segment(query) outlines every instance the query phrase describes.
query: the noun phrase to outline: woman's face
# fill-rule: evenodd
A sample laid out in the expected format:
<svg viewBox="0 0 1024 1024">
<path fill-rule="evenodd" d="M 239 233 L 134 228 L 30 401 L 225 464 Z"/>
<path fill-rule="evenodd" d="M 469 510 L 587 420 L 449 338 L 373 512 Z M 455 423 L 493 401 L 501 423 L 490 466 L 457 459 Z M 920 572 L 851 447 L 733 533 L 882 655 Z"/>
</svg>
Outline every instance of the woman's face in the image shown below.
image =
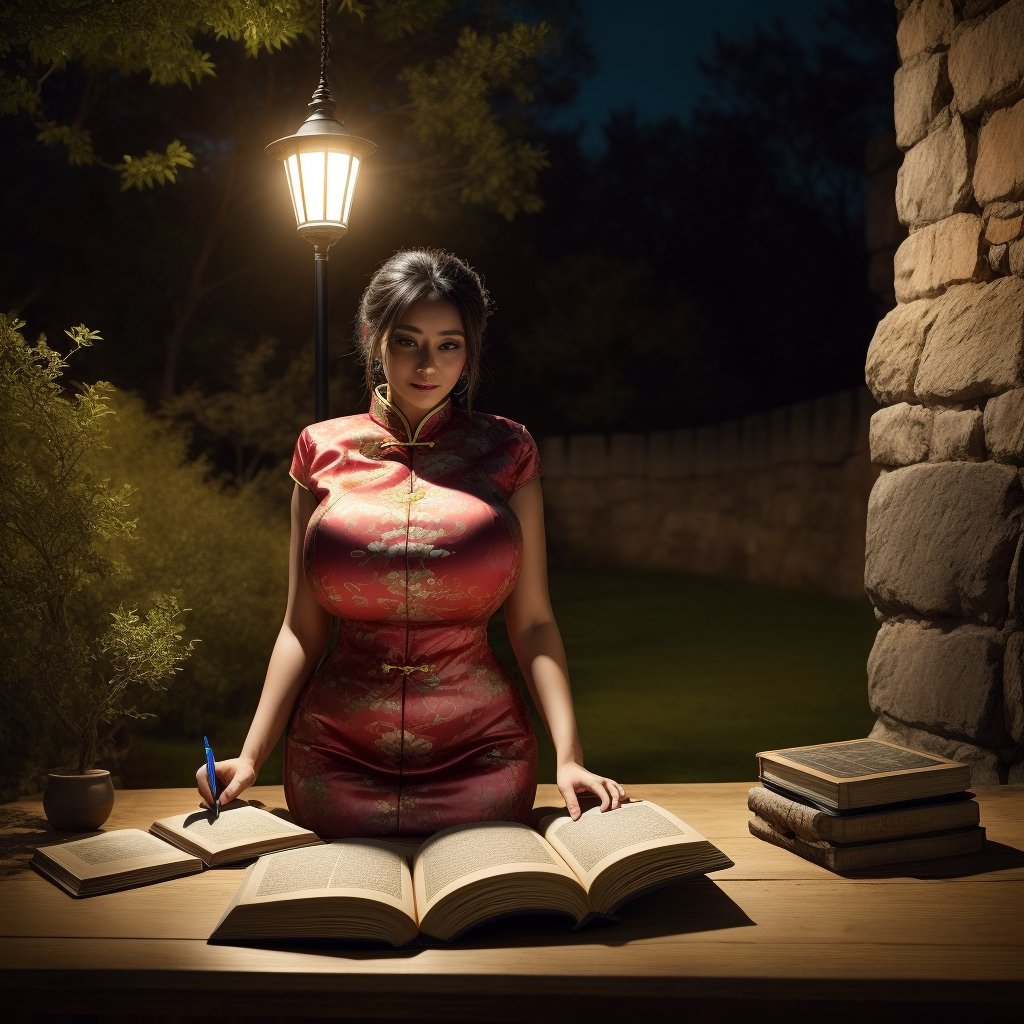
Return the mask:
<svg viewBox="0 0 1024 1024">
<path fill-rule="evenodd" d="M 382 350 L 382 364 L 390 389 L 390 399 L 405 416 L 414 429 L 428 412 L 443 401 L 457 384 L 466 364 L 466 337 L 461 317 L 456 307 L 451 302 L 420 300 L 406 309 L 384 343 Z"/>
</svg>

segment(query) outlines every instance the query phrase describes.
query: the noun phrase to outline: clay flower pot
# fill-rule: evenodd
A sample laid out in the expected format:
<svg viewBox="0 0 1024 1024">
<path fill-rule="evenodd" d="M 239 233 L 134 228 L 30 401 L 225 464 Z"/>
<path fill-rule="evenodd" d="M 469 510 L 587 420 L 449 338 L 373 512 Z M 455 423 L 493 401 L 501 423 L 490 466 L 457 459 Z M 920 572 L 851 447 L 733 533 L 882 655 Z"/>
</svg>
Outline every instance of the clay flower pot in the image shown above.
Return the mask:
<svg viewBox="0 0 1024 1024">
<path fill-rule="evenodd" d="M 54 829 L 68 831 L 88 831 L 97 829 L 109 818 L 114 802 L 114 790 L 110 772 L 104 769 L 93 769 L 83 772 L 75 772 L 68 770 L 58 770 L 49 773 L 43 800 L 44 813 Z"/>
</svg>

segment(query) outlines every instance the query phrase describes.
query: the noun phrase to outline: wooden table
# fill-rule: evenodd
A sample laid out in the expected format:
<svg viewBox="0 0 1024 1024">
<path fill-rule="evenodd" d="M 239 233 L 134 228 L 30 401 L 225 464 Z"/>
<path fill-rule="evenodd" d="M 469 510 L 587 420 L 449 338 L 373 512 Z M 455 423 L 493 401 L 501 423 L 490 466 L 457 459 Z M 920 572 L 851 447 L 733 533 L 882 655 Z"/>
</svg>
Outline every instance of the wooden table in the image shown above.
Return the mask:
<svg viewBox="0 0 1024 1024">
<path fill-rule="evenodd" d="M 75 901 L 26 866 L 35 844 L 51 841 L 38 799 L 0 806 L 0 1007 L 6 1020 L 51 1021 L 74 1012 L 76 1021 L 217 1019 L 218 1024 L 288 1017 L 381 1020 L 559 1021 L 648 1020 L 655 1014 L 690 1020 L 787 1020 L 809 1012 L 831 1021 L 902 1019 L 911 1008 L 929 1013 L 929 1020 L 1018 1020 L 1024 1000 L 1024 785 L 977 790 L 989 842 L 983 854 L 840 877 L 750 837 L 746 827 L 746 783 L 632 786 L 633 795 L 655 799 L 703 833 L 735 862 L 735 867 L 644 896 L 624 909 L 622 923 L 571 933 L 559 919 L 505 921 L 444 948 L 398 950 L 313 946 L 267 949 L 210 946 L 205 942 L 241 878 L 240 868 L 224 868 L 125 892 Z M 195 805 L 195 792 L 183 790 L 121 791 L 107 828 L 138 827 Z M 281 787 L 256 787 L 246 795 L 271 807 L 284 807 Z M 537 803 L 557 803 L 555 787 L 542 787 Z"/>
</svg>

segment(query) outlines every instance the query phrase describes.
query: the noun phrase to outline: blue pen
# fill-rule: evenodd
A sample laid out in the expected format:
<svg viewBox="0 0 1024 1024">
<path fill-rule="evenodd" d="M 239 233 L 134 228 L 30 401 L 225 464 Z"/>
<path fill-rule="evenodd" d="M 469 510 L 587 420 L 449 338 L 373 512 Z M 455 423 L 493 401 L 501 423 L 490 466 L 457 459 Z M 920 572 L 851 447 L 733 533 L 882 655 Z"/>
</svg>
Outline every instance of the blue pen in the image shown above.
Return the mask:
<svg viewBox="0 0 1024 1024">
<path fill-rule="evenodd" d="M 203 738 L 206 756 L 208 777 L 210 787 L 213 798 L 211 807 L 215 819 L 219 817 L 219 804 L 215 768 L 215 761 L 213 752 L 205 734 Z"/>
</svg>

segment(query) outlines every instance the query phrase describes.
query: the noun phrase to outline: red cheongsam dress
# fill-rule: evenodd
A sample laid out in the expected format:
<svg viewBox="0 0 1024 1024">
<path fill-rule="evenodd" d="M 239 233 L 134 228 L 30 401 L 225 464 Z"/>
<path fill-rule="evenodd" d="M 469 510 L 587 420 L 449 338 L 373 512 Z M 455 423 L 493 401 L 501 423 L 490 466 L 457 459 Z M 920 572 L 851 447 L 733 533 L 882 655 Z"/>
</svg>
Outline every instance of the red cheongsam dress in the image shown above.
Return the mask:
<svg viewBox="0 0 1024 1024">
<path fill-rule="evenodd" d="M 304 542 L 305 575 L 315 597 L 338 621 L 338 639 L 299 695 L 286 735 L 284 779 L 287 802 L 295 820 L 327 840 L 346 836 L 424 834 L 450 825 L 489 819 L 528 821 L 536 790 L 536 743 L 529 714 L 519 691 L 487 645 L 487 621 L 514 588 L 522 562 L 522 535 L 508 501 L 514 491 L 541 474 L 536 445 L 524 427 L 501 417 L 457 410 L 447 401 L 429 413 L 414 432 L 382 387 L 373 394 L 369 413 L 326 421 L 307 427 L 298 438 L 291 470 L 294 480 L 318 499 Z"/>
</svg>

